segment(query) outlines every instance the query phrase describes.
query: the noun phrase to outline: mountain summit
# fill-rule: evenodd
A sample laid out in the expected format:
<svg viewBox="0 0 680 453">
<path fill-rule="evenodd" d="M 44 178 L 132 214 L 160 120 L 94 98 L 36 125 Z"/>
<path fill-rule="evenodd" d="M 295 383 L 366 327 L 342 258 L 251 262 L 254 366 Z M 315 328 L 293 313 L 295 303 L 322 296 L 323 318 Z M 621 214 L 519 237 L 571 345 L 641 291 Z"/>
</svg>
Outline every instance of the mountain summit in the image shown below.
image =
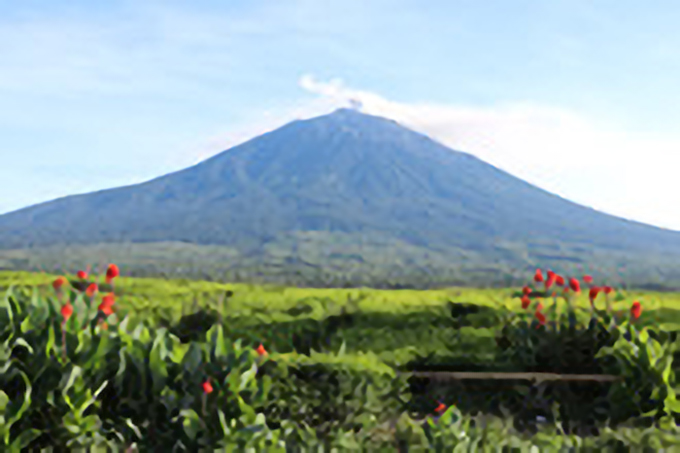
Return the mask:
<svg viewBox="0 0 680 453">
<path fill-rule="evenodd" d="M 360 244 L 357 261 L 366 263 L 365 250 L 384 250 L 393 246 L 402 248 L 400 259 L 405 265 L 416 262 L 408 255 L 450 257 L 457 260 L 527 266 L 535 262 L 578 263 L 589 257 L 617 256 L 623 260 L 655 257 L 680 258 L 680 233 L 617 218 L 571 202 L 529 184 L 469 154 L 455 151 L 394 121 L 348 109 L 339 109 L 327 115 L 293 122 L 223 152 L 192 167 L 139 184 L 57 199 L 0 216 L 0 248 L 9 249 L 81 244 L 175 242 L 227 246 L 247 256 L 274 254 L 297 260 L 301 244 L 313 236 L 316 248 L 349 248 L 348 244 Z"/>
</svg>

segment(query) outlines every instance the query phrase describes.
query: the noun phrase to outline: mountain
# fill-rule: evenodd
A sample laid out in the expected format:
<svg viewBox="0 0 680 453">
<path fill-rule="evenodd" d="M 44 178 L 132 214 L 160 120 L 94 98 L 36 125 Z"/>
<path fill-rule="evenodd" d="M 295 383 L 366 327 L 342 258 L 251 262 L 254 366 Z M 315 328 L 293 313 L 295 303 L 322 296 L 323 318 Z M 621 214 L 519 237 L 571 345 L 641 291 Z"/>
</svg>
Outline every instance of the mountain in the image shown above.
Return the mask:
<svg viewBox="0 0 680 453">
<path fill-rule="evenodd" d="M 473 156 L 449 148 L 394 121 L 341 108 L 330 114 L 289 124 L 251 140 L 186 169 L 139 184 L 61 198 L 0 216 L 0 257 L 21 256 L 20 250 L 30 249 L 34 255 L 45 249 L 86 248 L 101 244 L 135 243 L 138 251 L 158 243 L 206 246 L 230 252 L 229 266 L 287 266 L 298 269 L 312 266 L 345 273 L 349 268 L 400 267 L 427 274 L 439 267 L 468 265 L 470 269 L 528 268 L 536 264 L 551 263 L 555 268 L 571 265 L 610 267 L 610 271 L 633 264 L 680 263 L 680 233 L 614 217 L 574 203 L 525 182 Z M 380 262 L 378 253 L 391 258 Z"/>
</svg>

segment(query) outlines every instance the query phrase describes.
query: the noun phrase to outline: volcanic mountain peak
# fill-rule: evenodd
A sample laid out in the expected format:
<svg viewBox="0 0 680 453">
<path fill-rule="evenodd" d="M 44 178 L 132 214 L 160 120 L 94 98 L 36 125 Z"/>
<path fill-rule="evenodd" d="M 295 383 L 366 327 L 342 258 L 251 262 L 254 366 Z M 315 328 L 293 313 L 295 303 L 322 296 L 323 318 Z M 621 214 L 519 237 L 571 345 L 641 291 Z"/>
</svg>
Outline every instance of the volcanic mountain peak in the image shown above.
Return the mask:
<svg viewBox="0 0 680 453">
<path fill-rule="evenodd" d="M 340 108 L 330 113 L 304 120 L 294 121 L 269 134 L 276 133 L 279 139 L 283 138 L 284 133 L 295 134 L 300 138 L 304 136 L 310 138 L 314 137 L 331 142 L 340 140 L 341 136 L 347 139 L 355 138 L 364 141 L 364 145 L 371 141 L 376 142 L 413 142 L 413 140 L 435 142 L 430 137 L 408 129 L 394 120 L 361 112 L 348 108 Z"/>
<path fill-rule="evenodd" d="M 330 113 L 316 117 L 316 119 L 331 119 L 341 121 L 365 121 L 368 119 L 372 119 L 377 120 L 383 122 L 394 122 L 394 121 L 384 117 L 373 115 L 354 109 L 345 107 L 340 107 Z"/>
<path fill-rule="evenodd" d="M 400 126 L 399 123 L 392 119 L 362 112 L 355 109 L 347 108 L 338 108 L 331 113 L 313 118 L 320 121 L 330 121 L 340 125 L 360 127 L 366 127 L 382 125 L 389 127 Z"/>
<path fill-rule="evenodd" d="M 509 259 L 524 263 L 530 244 L 540 243 L 561 250 L 556 244 L 570 244 L 571 249 L 616 250 L 634 253 L 660 252 L 680 254 L 680 234 L 610 216 L 575 204 L 531 185 L 466 153 L 458 152 L 387 119 L 344 108 L 316 118 L 296 121 L 221 153 L 194 166 L 145 183 L 56 200 L 0 216 L 0 249 L 54 244 L 181 241 L 199 244 L 220 244 L 235 247 L 264 247 L 274 244 L 289 244 L 291 239 L 312 232 L 397 241 L 430 250 L 471 251 L 494 260 Z M 511 247 L 499 253 L 499 241 Z"/>
</svg>

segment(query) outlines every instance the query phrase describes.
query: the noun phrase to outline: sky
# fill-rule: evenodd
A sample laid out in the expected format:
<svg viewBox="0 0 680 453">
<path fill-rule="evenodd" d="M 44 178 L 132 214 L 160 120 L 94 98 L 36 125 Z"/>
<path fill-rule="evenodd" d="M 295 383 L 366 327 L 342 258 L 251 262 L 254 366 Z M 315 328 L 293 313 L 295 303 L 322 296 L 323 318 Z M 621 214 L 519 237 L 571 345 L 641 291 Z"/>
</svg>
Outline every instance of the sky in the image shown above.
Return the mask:
<svg viewBox="0 0 680 453">
<path fill-rule="evenodd" d="M 491 0 L 484 2 L 469 0 L 274 0 L 114 1 L 109 2 L 24 0 L 0 3 L 0 214 L 68 195 L 143 182 L 189 166 L 288 122 L 328 113 L 354 99 L 360 101 L 364 112 L 392 118 L 457 150 L 464 151 L 550 192 L 609 214 L 680 231 L 680 190 L 675 190 L 680 163 L 680 3 L 660 0 L 651 3 L 629 0 Z"/>
</svg>

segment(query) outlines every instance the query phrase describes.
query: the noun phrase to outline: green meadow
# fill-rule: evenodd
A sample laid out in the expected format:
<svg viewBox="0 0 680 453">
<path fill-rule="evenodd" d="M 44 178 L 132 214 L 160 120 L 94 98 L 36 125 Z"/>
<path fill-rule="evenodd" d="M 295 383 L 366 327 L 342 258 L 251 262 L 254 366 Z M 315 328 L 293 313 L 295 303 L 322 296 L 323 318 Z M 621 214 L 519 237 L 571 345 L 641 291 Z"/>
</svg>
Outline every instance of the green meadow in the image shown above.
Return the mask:
<svg viewBox="0 0 680 453">
<path fill-rule="evenodd" d="M 591 310 L 586 286 L 570 305 L 563 297 L 533 298 L 531 309 L 522 309 L 521 288 L 487 289 L 455 287 L 432 290 L 402 290 L 305 288 L 127 277 L 121 274 L 108 288 L 96 275 L 88 278 L 101 284 L 100 293 L 88 302 L 72 277 L 67 292 L 75 311 L 70 321 L 60 323 L 59 307 L 67 300 L 51 286 L 59 274 L 0 271 L 0 289 L 5 293 L 3 324 L 6 358 L 4 367 L 16 373 L 2 382 L 4 386 L 20 385 L 19 375 L 34 383 L 31 403 L 20 404 L 22 391 L 5 389 L 6 407 L 23 416 L 5 426 L 5 446 L 41 447 L 53 441 L 66 447 L 135 448 L 144 452 L 154 443 L 171 448 L 236 448 L 277 451 L 344 448 L 393 449 L 403 444 L 416 451 L 447 451 L 455 445 L 467 445 L 466 451 L 487 451 L 501 444 L 511 448 L 563 449 L 577 447 L 662 447 L 680 444 L 680 433 L 668 427 L 677 412 L 669 389 L 675 387 L 675 331 L 680 331 L 680 294 L 615 289 L 610 313 L 605 314 L 604 294 L 595 300 L 596 315 Z M 610 344 L 596 335 L 580 344 L 598 343 L 596 349 L 617 346 L 608 353 L 618 360 L 617 374 L 633 373 L 641 384 L 660 375 L 647 400 L 630 405 L 634 397 L 600 384 L 541 384 L 517 380 L 442 380 L 411 376 L 411 372 L 537 372 L 578 373 L 579 360 L 565 346 L 597 324 L 605 334 L 631 328 L 630 311 L 633 300 L 641 302 L 642 314 L 635 322 L 629 344 L 652 349 L 645 357 L 627 353 L 620 335 L 612 333 Z M 79 413 L 72 397 L 54 400 L 54 393 L 35 391 L 47 368 L 56 376 L 50 384 L 64 396 L 77 368 L 81 395 L 104 392 Z M 115 293 L 115 309 L 103 328 L 95 307 L 104 293 Z M 53 428 L 39 414 L 58 408 L 65 414 L 80 413 L 61 429 Z M 549 321 L 545 327 L 537 324 L 532 307 L 540 301 Z M 200 382 L 213 378 L 216 392 L 201 396 Z M 566 312 L 590 327 L 567 328 Z M 148 418 L 151 411 L 169 411 L 165 422 Z M 267 350 L 266 361 L 254 352 L 260 344 Z M 606 405 L 611 397 L 624 400 L 614 407 Z M 511 344 L 499 353 L 502 336 Z M 666 359 L 673 363 L 667 370 L 658 365 Z M 162 431 L 166 438 L 148 438 Z"/>
<path fill-rule="evenodd" d="M 402 364 L 417 357 L 431 355 L 473 361 L 478 365 L 481 360 L 493 361 L 494 337 L 502 325 L 501 316 L 509 312 L 523 313 L 517 291 L 521 288 L 485 289 L 458 287 L 430 290 L 395 290 L 364 288 L 306 288 L 208 282 L 183 279 L 134 278 L 122 276 L 115 283 L 118 314 L 121 318 L 128 314 L 178 321 L 183 316 L 203 309 L 220 311 L 227 323 L 253 333 L 252 341 L 263 341 L 276 332 L 276 326 L 318 324 L 329 317 L 348 311 L 355 315 L 353 324 L 335 332 L 319 353 L 332 352 L 344 345 L 346 353 L 373 353 L 392 365 Z M 680 324 L 680 293 L 617 290 L 620 301 L 612 303 L 615 312 L 627 312 L 633 299 L 641 301 L 645 310 L 640 323 L 669 331 L 676 330 Z M 0 291 L 12 285 L 35 287 L 44 294 L 52 294 L 51 283 L 59 274 L 5 271 L 0 273 Z M 472 304 L 492 309 L 486 313 L 470 317 L 470 325 L 455 327 L 449 308 L 451 302 Z M 586 290 L 576 300 L 576 305 L 584 310 L 590 307 Z M 566 308 L 566 301 L 559 297 L 556 302 L 559 312 Z M 554 302 L 548 297 L 546 306 Z"/>
</svg>

